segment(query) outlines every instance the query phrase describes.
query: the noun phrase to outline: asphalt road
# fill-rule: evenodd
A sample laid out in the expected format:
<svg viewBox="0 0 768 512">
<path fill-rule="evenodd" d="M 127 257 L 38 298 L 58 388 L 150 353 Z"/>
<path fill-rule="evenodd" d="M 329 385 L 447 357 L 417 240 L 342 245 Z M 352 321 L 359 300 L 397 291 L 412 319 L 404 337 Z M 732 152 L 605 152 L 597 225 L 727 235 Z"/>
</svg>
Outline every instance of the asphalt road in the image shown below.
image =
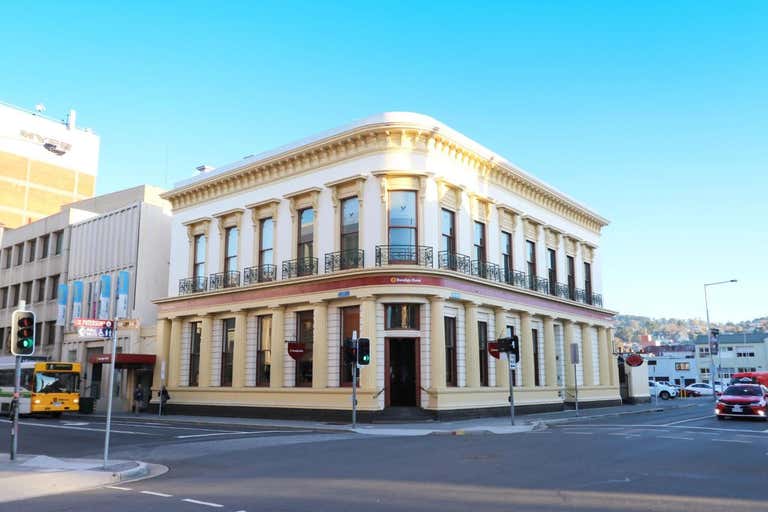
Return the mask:
<svg viewBox="0 0 768 512">
<path fill-rule="evenodd" d="M 208 433 L 229 432 L 220 436 L 178 438 L 163 432 L 164 443 L 146 442 L 145 437 L 121 448 L 169 466 L 172 470 L 160 477 L 86 492 L 42 498 L 7 504 L 0 510 L 33 512 L 150 511 L 204 512 L 211 509 L 231 512 L 348 511 L 602 511 L 768 511 L 768 424 L 760 421 L 719 421 L 710 415 L 711 405 L 704 402 L 690 408 L 561 424 L 527 434 L 405 437 L 387 438 L 346 434 L 290 433 L 240 434 L 240 427 Z M 134 425 L 124 425 L 125 431 L 148 431 Z"/>
</svg>

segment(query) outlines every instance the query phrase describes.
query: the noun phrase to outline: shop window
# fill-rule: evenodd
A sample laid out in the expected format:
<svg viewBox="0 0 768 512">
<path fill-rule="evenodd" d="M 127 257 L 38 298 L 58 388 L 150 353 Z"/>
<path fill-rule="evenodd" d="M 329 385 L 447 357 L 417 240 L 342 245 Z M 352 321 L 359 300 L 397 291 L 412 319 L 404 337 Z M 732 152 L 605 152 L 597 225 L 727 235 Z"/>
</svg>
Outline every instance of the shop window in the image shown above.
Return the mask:
<svg viewBox="0 0 768 512">
<path fill-rule="evenodd" d="M 385 307 L 385 329 L 390 330 L 419 330 L 419 313 L 420 311 L 419 304 L 387 304 Z"/>
</svg>

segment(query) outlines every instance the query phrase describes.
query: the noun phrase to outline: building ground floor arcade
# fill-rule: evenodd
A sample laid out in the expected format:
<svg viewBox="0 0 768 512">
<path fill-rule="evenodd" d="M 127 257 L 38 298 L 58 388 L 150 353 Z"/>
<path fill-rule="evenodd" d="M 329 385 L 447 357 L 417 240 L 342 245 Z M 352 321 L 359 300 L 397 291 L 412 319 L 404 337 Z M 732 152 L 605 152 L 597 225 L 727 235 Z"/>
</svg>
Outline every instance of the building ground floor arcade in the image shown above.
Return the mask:
<svg viewBox="0 0 768 512">
<path fill-rule="evenodd" d="M 620 404 L 617 366 L 612 351 L 611 311 L 584 305 L 576 305 L 523 290 L 503 289 L 470 279 L 447 277 L 436 272 L 394 273 L 358 272 L 353 275 L 315 278 L 288 283 L 264 283 L 252 287 L 158 300 L 157 353 L 153 390 L 165 384 L 172 398 L 166 410 L 173 413 L 319 418 L 347 417 L 351 406 L 351 368 L 343 363 L 343 340 L 355 335 L 370 339 L 371 362 L 359 370 L 358 407 L 364 420 L 404 406 L 434 417 L 458 417 L 508 411 L 509 370 L 506 358 L 495 359 L 487 352 L 487 343 L 512 333 L 519 335 L 521 346 L 520 363 L 513 373 L 516 405 L 531 410 L 561 409 L 574 401 L 574 382 L 578 382 L 581 405 Z M 570 343 L 579 346 L 580 364 L 572 365 Z"/>
</svg>

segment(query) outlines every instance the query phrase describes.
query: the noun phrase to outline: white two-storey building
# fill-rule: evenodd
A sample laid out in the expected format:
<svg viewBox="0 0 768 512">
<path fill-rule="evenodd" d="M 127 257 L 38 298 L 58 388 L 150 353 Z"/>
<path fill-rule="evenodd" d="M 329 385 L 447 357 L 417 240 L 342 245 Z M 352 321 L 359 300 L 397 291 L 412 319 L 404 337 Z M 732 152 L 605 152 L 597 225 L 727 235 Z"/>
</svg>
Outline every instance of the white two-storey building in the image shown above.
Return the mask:
<svg viewBox="0 0 768 512">
<path fill-rule="evenodd" d="M 613 312 L 603 307 L 599 247 L 604 218 L 473 141 L 430 117 L 408 113 L 386 113 L 214 170 L 206 170 L 163 195 L 173 204 L 169 296 L 158 301 L 158 359 L 166 362 L 171 411 L 252 415 L 346 415 L 351 406 L 351 370 L 343 364 L 343 341 L 355 335 L 371 339 L 371 364 L 360 370 L 359 406 L 368 418 L 398 406 L 441 417 L 507 410 L 508 363 L 489 356 L 487 343 L 511 333 L 520 335 L 522 353 L 516 380 L 516 403 L 527 408 L 561 408 L 573 399 L 574 378 L 578 379 L 580 402 L 618 403 L 618 374 L 611 347 Z M 581 362 L 573 371 L 568 344 L 578 343 Z M 154 389 L 161 384 L 160 365 L 156 365 Z"/>
</svg>

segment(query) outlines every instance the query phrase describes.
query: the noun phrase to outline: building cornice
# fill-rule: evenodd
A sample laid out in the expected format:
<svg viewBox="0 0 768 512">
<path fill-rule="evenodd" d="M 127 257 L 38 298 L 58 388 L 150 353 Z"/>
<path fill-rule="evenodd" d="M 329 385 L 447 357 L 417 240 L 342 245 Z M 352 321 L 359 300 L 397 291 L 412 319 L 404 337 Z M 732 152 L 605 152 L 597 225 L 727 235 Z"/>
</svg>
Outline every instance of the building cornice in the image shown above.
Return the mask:
<svg viewBox="0 0 768 512">
<path fill-rule="evenodd" d="M 597 233 L 608 224 L 607 220 L 563 194 L 534 178 L 512 164 L 492 154 L 484 154 L 483 148 L 465 137 L 451 130 L 411 121 L 383 121 L 375 123 L 365 124 L 259 158 L 247 160 L 237 165 L 184 184 L 163 194 L 162 198 L 170 201 L 175 211 L 224 196 L 304 173 L 315 169 L 376 152 L 404 150 L 444 155 L 476 172 L 478 176 Z M 406 171 L 402 174 L 418 175 L 420 171 Z"/>
</svg>

